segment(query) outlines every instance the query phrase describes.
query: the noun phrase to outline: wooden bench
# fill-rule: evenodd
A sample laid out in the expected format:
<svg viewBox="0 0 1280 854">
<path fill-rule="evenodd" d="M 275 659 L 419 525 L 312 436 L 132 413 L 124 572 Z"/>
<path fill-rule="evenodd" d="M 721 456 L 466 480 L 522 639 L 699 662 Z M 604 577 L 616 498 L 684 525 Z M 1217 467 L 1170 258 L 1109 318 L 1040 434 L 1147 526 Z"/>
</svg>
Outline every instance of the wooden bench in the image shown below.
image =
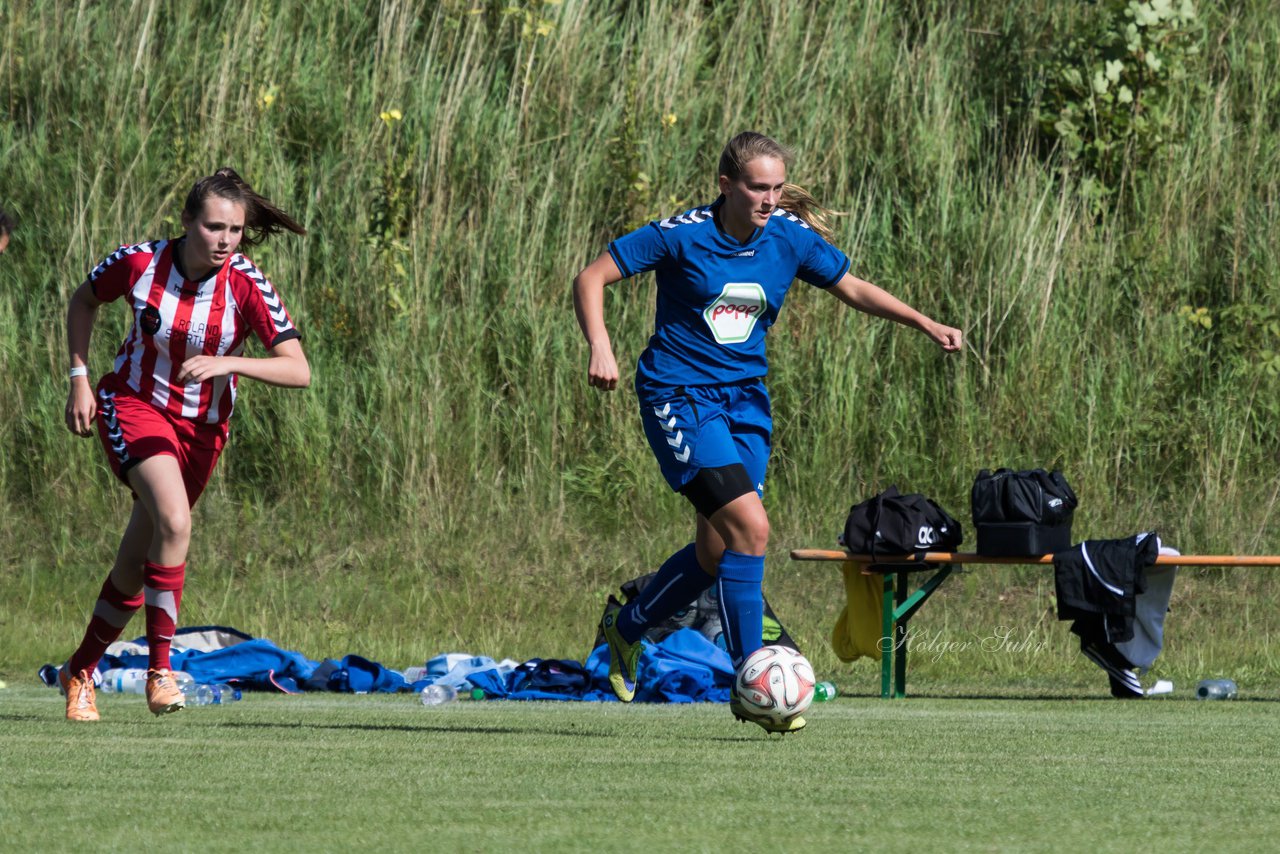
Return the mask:
<svg viewBox="0 0 1280 854">
<path fill-rule="evenodd" d="M 905 698 L 908 626 L 911 618 L 959 564 L 1018 565 L 1053 565 L 1053 554 L 1019 557 L 1000 557 L 958 552 L 929 552 L 918 558 L 913 555 L 894 557 L 880 556 L 874 560 L 868 555 L 850 553 L 844 550 L 796 549 L 790 553 L 792 560 L 846 562 L 883 565 L 891 569 L 875 571 L 883 576 L 881 651 L 881 698 Z M 1280 566 L 1279 556 L 1197 555 L 1159 556 L 1155 565 L 1192 566 Z M 937 570 L 914 591 L 910 591 L 908 575 L 930 569 Z"/>
</svg>

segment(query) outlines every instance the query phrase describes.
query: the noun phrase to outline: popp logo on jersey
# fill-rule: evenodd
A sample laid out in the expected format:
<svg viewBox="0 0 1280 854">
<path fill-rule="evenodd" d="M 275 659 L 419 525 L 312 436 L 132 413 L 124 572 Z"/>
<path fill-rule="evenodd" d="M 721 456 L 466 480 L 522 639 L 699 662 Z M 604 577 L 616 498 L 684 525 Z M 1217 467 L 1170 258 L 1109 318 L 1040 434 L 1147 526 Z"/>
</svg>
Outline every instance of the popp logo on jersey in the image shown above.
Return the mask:
<svg viewBox="0 0 1280 854">
<path fill-rule="evenodd" d="M 704 318 L 717 342 L 723 344 L 742 343 L 749 338 L 759 318 L 765 313 L 768 304 L 763 288 L 760 284 L 751 282 L 739 283 L 726 283 L 720 294 L 703 312 Z"/>
</svg>

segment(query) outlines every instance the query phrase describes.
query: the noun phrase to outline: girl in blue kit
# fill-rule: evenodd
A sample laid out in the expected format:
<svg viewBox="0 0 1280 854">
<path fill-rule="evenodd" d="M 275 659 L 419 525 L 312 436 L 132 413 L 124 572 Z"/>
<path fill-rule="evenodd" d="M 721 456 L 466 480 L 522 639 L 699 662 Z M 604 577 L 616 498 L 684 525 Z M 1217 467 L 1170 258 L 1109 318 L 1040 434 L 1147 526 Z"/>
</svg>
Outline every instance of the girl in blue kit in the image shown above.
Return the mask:
<svg viewBox="0 0 1280 854">
<path fill-rule="evenodd" d="M 611 601 L 600 624 L 609 647 L 611 687 L 623 702 L 634 699 L 643 632 L 693 601 L 712 583 L 717 583 L 724 637 L 735 668 L 762 644 L 763 597 L 761 587 L 770 525 L 762 501 L 771 437 L 770 401 L 763 380 L 767 372 L 765 338 L 795 277 L 827 291 L 850 307 L 919 329 L 948 353 L 962 348 L 962 332 L 934 321 L 879 288 L 849 274 L 850 260 L 818 231 L 828 215 L 803 191 L 785 182 L 791 151 L 765 135 L 745 131 L 729 141 L 721 154 L 718 172 L 720 195 L 713 203 L 649 225 L 615 240 L 573 280 L 576 316 L 590 347 L 588 382 L 604 392 L 615 389 L 620 376 L 602 313 L 605 286 L 649 270 L 656 272 L 657 300 L 655 331 L 638 362 L 635 381 L 645 433 L 669 486 L 687 497 L 696 512 L 696 539 L 668 559 L 640 595 L 621 607 Z M 737 719 L 755 722 L 771 732 L 795 732 L 805 725 L 800 716 L 780 725 L 753 715 L 733 698 L 730 707 Z"/>
</svg>

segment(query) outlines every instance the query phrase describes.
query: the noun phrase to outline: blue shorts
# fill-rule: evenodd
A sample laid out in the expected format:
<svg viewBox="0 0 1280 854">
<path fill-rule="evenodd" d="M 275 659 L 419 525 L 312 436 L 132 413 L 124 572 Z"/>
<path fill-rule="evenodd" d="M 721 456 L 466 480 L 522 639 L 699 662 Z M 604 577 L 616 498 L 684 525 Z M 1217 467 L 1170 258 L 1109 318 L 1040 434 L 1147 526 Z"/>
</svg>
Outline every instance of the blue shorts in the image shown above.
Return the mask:
<svg viewBox="0 0 1280 854">
<path fill-rule="evenodd" d="M 718 386 L 689 386 L 674 388 L 647 388 L 639 392 L 641 415 L 645 433 L 666 480 L 673 491 L 680 491 L 700 469 L 742 463 L 758 493 L 762 497 L 771 444 L 771 409 L 769 395 L 761 378 L 738 383 Z"/>
</svg>

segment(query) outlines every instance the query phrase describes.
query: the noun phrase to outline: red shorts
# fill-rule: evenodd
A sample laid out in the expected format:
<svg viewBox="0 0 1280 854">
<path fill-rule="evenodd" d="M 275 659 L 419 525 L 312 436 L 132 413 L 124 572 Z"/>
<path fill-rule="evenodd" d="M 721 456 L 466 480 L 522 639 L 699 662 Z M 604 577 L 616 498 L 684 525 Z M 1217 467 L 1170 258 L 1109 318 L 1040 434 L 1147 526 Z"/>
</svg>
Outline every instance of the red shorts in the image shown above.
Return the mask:
<svg viewBox="0 0 1280 854">
<path fill-rule="evenodd" d="M 130 469 L 147 458 L 163 455 L 175 456 L 179 464 L 190 505 L 194 505 L 206 487 L 228 435 L 228 424 L 206 424 L 174 416 L 128 393 L 119 393 L 109 374 L 97 389 L 98 405 L 97 416 L 98 432 L 112 470 L 121 481 L 129 485 L 127 474 Z"/>
</svg>

